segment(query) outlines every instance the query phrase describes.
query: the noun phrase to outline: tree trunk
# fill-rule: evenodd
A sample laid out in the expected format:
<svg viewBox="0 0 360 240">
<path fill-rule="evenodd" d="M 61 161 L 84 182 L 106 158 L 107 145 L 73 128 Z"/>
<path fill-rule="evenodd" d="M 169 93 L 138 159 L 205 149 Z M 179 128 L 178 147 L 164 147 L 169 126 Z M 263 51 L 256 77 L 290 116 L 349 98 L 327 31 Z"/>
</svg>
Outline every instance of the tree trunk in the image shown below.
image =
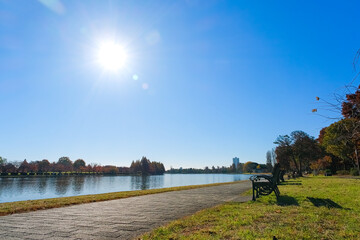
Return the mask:
<svg viewBox="0 0 360 240">
<path fill-rule="evenodd" d="M 300 172 L 300 171 L 297 164 L 296 159 L 293 155 L 292 158 L 296 169 L 299 174 Z"/>
<path fill-rule="evenodd" d="M 357 166 L 358 173 L 360 176 L 360 171 L 359 160 L 357 147 L 355 145 L 355 155 Z"/>
<path fill-rule="evenodd" d="M 301 161 L 299 158 L 299 176 L 302 177 L 303 176 L 302 173 L 302 168 Z"/>
</svg>

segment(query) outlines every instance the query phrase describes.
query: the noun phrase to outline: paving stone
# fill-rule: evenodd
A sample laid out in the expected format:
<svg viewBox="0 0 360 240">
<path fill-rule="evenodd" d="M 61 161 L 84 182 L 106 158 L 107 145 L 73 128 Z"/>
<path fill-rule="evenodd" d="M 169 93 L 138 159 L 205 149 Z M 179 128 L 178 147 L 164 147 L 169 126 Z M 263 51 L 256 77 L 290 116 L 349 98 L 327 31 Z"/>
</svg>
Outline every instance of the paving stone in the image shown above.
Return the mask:
<svg viewBox="0 0 360 240">
<path fill-rule="evenodd" d="M 0 239 L 18 240 L 19 239 L 68 239 L 72 240 L 113 239 L 132 239 L 146 232 L 171 221 L 194 213 L 202 209 L 214 206 L 229 201 L 234 201 L 241 202 L 250 200 L 249 197 L 239 195 L 243 192 L 251 188 L 250 180 L 233 184 L 216 186 L 187 190 L 162 193 L 108 201 L 84 204 L 66 207 L 12 215 L 0 217 Z"/>
<path fill-rule="evenodd" d="M 50 234 L 50 238 L 53 237 L 62 238 L 60 237 L 66 238 L 71 236 L 72 234 L 71 232 L 63 231 L 54 231 Z"/>
<path fill-rule="evenodd" d="M 90 240 L 95 240 L 99 239 L 99 236 L 95 236 L 90 234 L 82 233 L 78 234 L 72 235 L 73 238 L 79 240 L 85 239 Z"/>
<path fill-rule="evenodd" d="M 22 240 L 24 239 L 19 237 L 5 236 L 0 236 L 0 240 Z"/>
<path fill-rule="evenodd" d="M 45 235 L 37 234 L 31 234 L 27 235 L 23 238 L 27 240 L 29 239 L 30 240 L 39 240 L 46 239 L 46 236 Z"/>
</svg>

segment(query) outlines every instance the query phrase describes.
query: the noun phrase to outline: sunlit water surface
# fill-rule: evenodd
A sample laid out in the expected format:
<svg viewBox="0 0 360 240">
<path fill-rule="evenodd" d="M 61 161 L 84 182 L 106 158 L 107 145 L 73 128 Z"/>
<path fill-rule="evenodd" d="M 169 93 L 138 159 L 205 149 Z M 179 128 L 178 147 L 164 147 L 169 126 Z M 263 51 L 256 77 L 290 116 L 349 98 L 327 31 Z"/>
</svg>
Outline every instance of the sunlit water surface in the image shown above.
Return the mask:
<svg viewBox="0 0 360 240">
<path fill-rule="evenodd" d="M 249 175 L 237 174 L 163 174 L 165 175 L 145 176 L 61 176 L 53 177 L 39 176 L 7 178 L 0 178 L 0 202 L 7 202 L 50 198 L 94 194 L 113 192 L 151 189 L 203 184 L 226 182 L 230 182 L 249 179 Z"/>
</svg>

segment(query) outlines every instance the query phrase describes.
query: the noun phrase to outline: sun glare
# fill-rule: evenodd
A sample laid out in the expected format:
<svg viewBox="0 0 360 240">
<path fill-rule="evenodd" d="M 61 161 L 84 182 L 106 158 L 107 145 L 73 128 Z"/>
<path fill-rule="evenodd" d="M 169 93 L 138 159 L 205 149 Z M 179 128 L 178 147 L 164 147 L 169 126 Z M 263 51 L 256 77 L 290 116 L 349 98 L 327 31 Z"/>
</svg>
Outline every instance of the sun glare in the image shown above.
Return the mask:
<svg viewBox="0 0 360 240">
<path fill-rule="evenodd" d="M 127 55 L 125 49 L 120 45 L 113 42 L 102 42 L 99 47 L 97 58 L 98 62 L 104 70 L 111 71 L 117 71 L 124 67 L 125 64 L 127 59 Z"/>
</svg>

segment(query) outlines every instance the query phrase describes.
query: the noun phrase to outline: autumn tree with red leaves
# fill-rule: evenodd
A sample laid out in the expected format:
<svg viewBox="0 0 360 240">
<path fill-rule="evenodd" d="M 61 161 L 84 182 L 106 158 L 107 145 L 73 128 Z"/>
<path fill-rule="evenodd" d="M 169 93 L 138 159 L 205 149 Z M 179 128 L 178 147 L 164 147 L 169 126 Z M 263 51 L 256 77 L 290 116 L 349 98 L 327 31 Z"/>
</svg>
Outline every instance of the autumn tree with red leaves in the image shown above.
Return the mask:
<svg viewBox="0 0 360 240">
<path fill-rule="evenodd" d="M 355 92 L 356 93 L 348 94 L 346 95 L 346 99 L 342 104 L 342 115 L 346 118 L 353 118 L 359 120 L 360 118 L 360 85 Z"/>
</svg>

